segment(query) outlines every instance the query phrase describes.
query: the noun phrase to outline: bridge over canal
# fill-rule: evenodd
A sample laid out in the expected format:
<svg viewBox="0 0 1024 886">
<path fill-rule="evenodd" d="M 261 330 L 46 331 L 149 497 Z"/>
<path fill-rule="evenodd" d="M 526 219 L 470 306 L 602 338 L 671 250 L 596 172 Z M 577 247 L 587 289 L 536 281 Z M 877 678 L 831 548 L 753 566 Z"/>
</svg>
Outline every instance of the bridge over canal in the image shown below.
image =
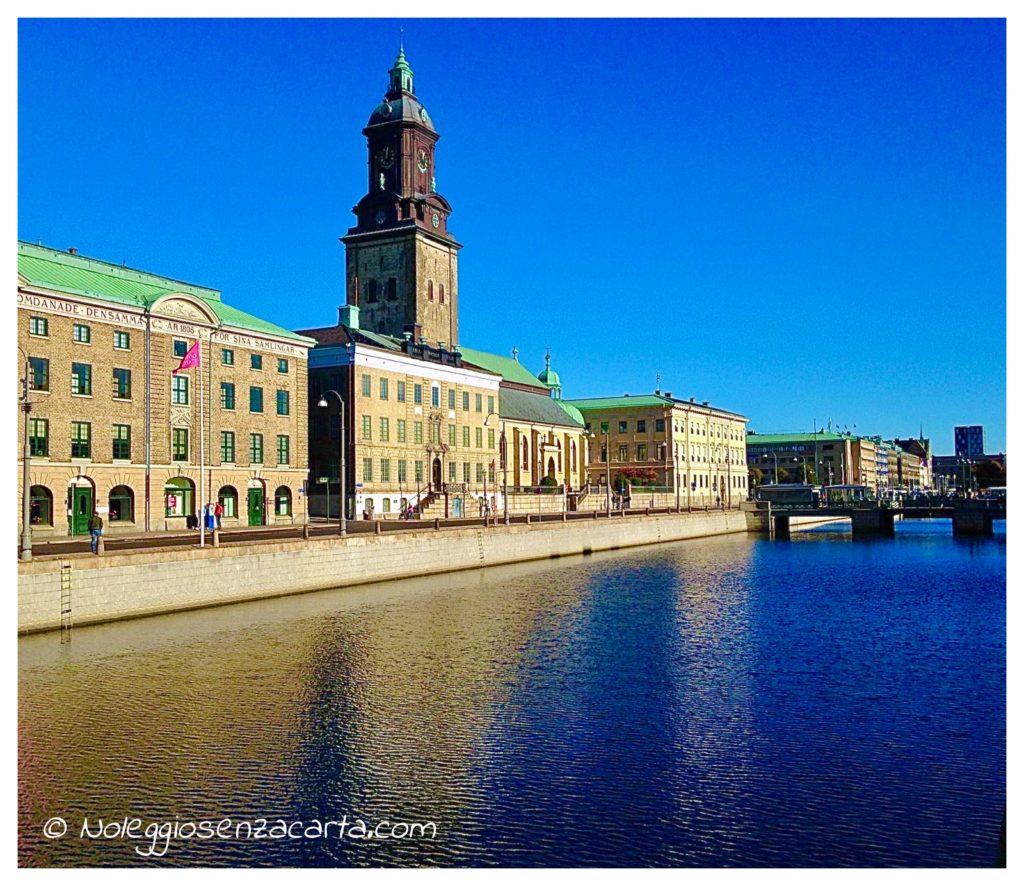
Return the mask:
<svg viewBox="0 0 1024 886">
<path fill-rule="evenodd" d="M 789 537 L 790 521 L 792 517 L 809 517 L 851 521 L 854 535 L 893 536 L 895 529 L 895 521 L 899 518 L 928 518 L 951 519 L 954 536 L 992 535 L 994 521 L 1006 519 L 1006 500 L 966 500 L 941 505 L 929 504 L 920 505 L 867 502 L 848 505 L 834 505 L 817 507 L 808 505 L 779 505 L 763 501 L 744 502 L 742 508 L 746 517 L 747 530 L 780 538 Z"/>
</svg>

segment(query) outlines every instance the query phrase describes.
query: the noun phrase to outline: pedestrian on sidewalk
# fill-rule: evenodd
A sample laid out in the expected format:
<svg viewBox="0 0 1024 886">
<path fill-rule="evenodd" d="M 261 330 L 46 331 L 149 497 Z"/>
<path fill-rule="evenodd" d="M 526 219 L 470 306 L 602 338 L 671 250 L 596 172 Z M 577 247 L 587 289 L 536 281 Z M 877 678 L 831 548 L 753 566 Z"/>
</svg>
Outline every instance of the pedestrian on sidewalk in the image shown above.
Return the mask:
<svg viewBox="0 0 1024 886">
<path fill-rule="evenodd" d="M 219 499 L 214 507 L 214 514 L 216 522 L 216 527 L 218 530 L 223 527 L 221 526 L 223 513 L 223 507 Z"/>
<path fill-rule="evenodd" d="M 94 510 L 93 514 L 89 521 L 90 539 L 90 547 L 93 554 L 97 554 L 99 540 L 102 534 L 103 525 L 103 521 L 98 512 Z"/>
</svg>

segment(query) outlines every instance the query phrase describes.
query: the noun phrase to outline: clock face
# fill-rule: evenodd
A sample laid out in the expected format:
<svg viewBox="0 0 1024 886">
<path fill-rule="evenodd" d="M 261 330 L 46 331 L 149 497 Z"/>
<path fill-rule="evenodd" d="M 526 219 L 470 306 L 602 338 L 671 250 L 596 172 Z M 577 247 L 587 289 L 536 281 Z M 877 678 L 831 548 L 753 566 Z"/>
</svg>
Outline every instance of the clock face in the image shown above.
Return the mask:
<svg viewBox="0 0 1024 886">
<path fill-rule="evenodd" d="M 393 148 L 389 146 L 385 146 L 380 151 L 378 155 L 378 161 L 381 167 L 388 170 L 393 164 L 395 159 L 395 154 Z"/>
<path fill-rule="evenodd" d="M 386 218 L 385 214 L 383 210 L 378 210 L 375 215 L 375 220 L 378 225 L 383 224 Z"/>
<path fill-rule="evenodd" d="M 431 218 L 432 224 L 435 229 L 439 227 L 440 220 L 439 215 L 435 212 Z"/>
<path fill-rule="evenodd" d="M 426 172 L 428 164 L 427 155 L 425 151 L 421 149 L 418 153 L 417 164 L 418 167 L 421 172 Z"/>
</svg>

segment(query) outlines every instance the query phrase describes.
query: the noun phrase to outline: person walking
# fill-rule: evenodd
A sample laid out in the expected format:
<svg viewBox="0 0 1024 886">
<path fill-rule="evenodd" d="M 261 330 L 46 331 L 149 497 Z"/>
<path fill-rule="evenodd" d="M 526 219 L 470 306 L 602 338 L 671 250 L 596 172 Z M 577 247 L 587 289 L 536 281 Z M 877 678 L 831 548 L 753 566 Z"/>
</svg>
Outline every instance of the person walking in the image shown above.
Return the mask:
<svg viewBox="0 0 1024 886">
<path fill-rule="evenodd" d="M 103 521 L 98 512 L 94 510 L 93 514 L 89 521 L 90 539 L 90 549 L 93 554 L 97 554 L 99 541 L 102 534 L 103 525 Z"/>
</svg>

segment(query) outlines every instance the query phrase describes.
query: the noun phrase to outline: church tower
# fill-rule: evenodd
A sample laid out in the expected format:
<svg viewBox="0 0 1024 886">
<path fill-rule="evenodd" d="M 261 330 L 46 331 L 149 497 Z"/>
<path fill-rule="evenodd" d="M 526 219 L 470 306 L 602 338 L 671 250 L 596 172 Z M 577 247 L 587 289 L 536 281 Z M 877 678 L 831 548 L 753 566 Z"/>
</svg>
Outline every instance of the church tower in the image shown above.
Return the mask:
<svg viewBox="0 0 1024 886">
<path fill-rule="evenodd" d="M 409 332 L 417 342 L 423 339 L 435 346 L 442 342 L 450 350 L 459 342 L 457 253 L 461 246 L 447 231 L 451 206 L 435 189 L 435 147 L 439 137 L 426 110 L 413 92 L 413 74 L 402 49 L 390 72 L 390 85 L 382 103 L 373 111 L 363 132 L 368 146 L 368 191 L 353 209 L 357 222 L 341 239 L 346 247 L 346 302 L 359 308 L 359 328 L 400 337 Z"/>
</svg>

